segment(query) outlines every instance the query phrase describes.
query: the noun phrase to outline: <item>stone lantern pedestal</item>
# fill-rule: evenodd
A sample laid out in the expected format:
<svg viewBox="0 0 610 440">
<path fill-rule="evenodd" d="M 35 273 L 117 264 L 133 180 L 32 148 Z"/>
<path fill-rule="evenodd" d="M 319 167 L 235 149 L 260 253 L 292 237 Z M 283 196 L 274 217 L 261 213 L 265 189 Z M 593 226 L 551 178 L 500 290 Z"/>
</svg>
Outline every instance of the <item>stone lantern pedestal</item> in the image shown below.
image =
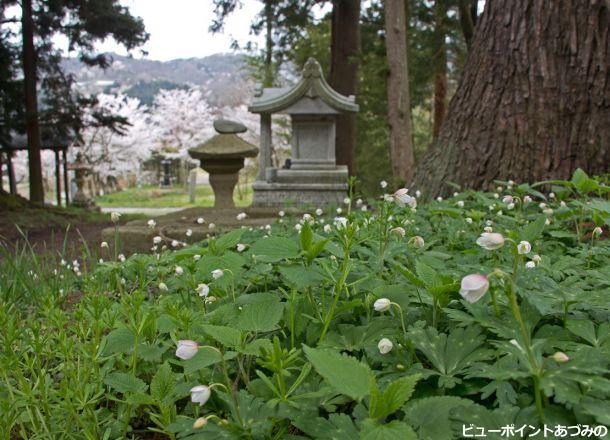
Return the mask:
<svg viewBox="0 0 610 440">
<path fill-rule="evenodd" d="M 243 168 L 246 157 L 255 157 L 258 153 L 258 148 L 244 140 L 235 133 L 246 132 L 246 127 L 239 123 L 221 120 L 213 123 L 218 134 L 195 148 L 189 150 L 189 154 L 192 158 L 200 160 L 201 168 L 209 173 L 209 180 L 213 190 L 215 199 L 214 207 L 221 209 L 234 208 L 233 193 L 238 180 L 238 173 Z"/>
</svg>

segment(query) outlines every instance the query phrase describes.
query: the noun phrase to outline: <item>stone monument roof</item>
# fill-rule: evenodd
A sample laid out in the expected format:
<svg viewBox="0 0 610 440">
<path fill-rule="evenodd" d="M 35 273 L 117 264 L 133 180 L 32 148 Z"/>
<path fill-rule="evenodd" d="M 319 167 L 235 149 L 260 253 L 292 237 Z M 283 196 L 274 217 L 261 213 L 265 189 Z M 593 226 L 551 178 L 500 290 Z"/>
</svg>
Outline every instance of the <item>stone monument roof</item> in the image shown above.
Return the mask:
<svg viewBox="0 0 610 440">
<path fill-rule="evenodd" d="M 258 154 L 258 148 L 254 145 L 244 140 L 240 137 L 233 133 L 226 133 L 216 135 L 194 148 L 189 149 L 189 155 L 196 159 L 213 159 L 253 157 Z"/>
<path fill-rule="evenodd" d="M 360 108 L 355 102 L 355 96 L 343 96 L 330 87 L 324 78 L 320 64 L 313 58 L 309 58 L 303 69 L 302 77 L 293 87 L 279 88 L 258 88 L 253 101 L 248 110 L 253 113 L 275 113 L 287 110 L 286 113 L 301 113 L 324 114 L 351 112 L 357 112 Z"/>
</svg>

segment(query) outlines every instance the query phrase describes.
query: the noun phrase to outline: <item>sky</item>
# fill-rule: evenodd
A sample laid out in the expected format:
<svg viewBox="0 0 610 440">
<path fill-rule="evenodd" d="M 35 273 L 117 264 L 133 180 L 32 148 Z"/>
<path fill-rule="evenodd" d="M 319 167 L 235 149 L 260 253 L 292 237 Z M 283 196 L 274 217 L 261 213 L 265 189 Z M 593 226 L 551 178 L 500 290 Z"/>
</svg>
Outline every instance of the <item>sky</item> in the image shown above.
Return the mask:
<svg viewBox="0 0 610 440">
<path fill-rule="evenodd" d="M 142 58 L 140 48 L 148 52 L 147 59 L 164 61 L 179 58 L 202 57 L 221 52 L 232 52 L 231 43 L 234 38 L 242 45 L 249 41 L 262 42 L 261 38 L 249 34 L 251 21 L 262 8 L 262 3 L 258 0 L 242 0 L 242 9 L 237 9 L 230 15 L 222 33 L 212 34 L 208 29 L 214 17 L 214 8 L 212 0 L 121 0 L 121 4 L 129 8 L 132 14 L 143 19 L 146 30 L 150 35 L 148 42 L 142 47 L 132 51 L 133 57 Z M 110 51 L 125 55 L 126 51 L 112 40 L 107 40 L 96 46 L 101 51 Z M 66 40 L 57 39 L 56 44 L 67 47 Z"/>
</svg>

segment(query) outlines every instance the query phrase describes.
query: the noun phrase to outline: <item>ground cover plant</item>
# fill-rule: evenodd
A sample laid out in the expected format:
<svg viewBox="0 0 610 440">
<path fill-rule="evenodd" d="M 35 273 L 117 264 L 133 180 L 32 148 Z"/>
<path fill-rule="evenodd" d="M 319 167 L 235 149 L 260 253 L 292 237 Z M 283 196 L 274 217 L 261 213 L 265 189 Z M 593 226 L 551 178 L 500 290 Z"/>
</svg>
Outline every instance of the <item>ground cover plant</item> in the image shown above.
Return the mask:
<svg viewBox="0 0 610 440">
<path fill-rule="evenodd" d="M 418 203 L 419 194 L 400 189 L 367 204 L 352 193 L 345 205 L 331 211 L 314 210 L 297 218 L 279 214 L 277 223 L 262 229 L 243 228 L 178 250 L 156 238 L 151 255 L 110 255 L 107 246 L 85 252 L 80 260 L 55 262 L 27 252 L 7 254 L 0 270 L 0 409 L 1 438 L 45 438 L 298 439 L 455 439 L 473 437 L 472 426 L 485 430 L 486 438 L 508 438 L 500 428 L 513 426 L 515 438 L 545 438 L 535 431 L 549 426 L 546 438 L 562 438 L 556 427 L 578 427 L 571 438 L 608 438 L 604 425 L 610 424 L 610 292 L 609 187 L 577 170 L 571 181 L 546 182 L 545 186 L 498 182 L 497 192 L 462 191 L 447 199 Z M 550 185 L 553 192 L 539 192 Z"/>
</svg>

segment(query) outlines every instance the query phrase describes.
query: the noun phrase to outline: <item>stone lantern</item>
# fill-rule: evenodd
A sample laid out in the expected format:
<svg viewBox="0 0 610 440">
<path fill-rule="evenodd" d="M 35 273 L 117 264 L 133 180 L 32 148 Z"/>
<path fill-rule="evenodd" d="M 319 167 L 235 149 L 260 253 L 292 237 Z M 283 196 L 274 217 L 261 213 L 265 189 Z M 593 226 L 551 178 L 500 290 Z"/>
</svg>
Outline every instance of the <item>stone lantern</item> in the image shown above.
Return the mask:
<svg viewBox="0 0 610 440">
<path fill-rule="evenodd" d="M 89 197 L 84 188 L 85 178 L 91 170 L 91 168 L 88 164 L 84 162 L 83 157 L 81 152 L 78 152 L 75 161 L 68 165 L 68 169 L 75 171 L 75 179 L 77 190 L 73 197 L 71 204 L 74 206 L 84 208 L 92 208 L 94 205 L 93 200 Z"/>
<path fill-rule="evenodd" d="M 258 148 L 236 135 L 246 131 L 246 127 L 241 123 L 225 120 L 218 120 L 213 123 L 218 134 L 196 147 L 189 150 L 189 155 L 195 159 L 200 160 L 201 166 L 209 175 L 209 180 L 215 196 L 214 208 L 234 208 L 233 193 L 238 180 L 238 173 L 243 168 L 246 157 L 255 157 L 258 153 Z"/>
<path fill-rule="evenodd" d="M 301 78 L 294 86 L 285 88 L 258 88 L 253 101 L 249 108 L 250 112 L 260 114 L 261 133 L 260 138 L 260 164 L 258 176 L 253 186 L 254 193 L 253 206 L 280 206 L 290 201 L 296 204 L 308 204 L 321 205 L 331 203 L 341 203 L 345 197 L 348 189 L 348 170 L 346 166 L 336 164 L 335 149 L 335 129 L 337 115 L 357 112 L 359 108 L 353 96 L 346 97 L 333 90 L 324 79 L 320 65 L 315 59 L 311 58 L 305 64 Z M 276 112 L 290 115 L 292 127 L 292 146 L 289 167 L 277 168 L 271 166 L 271 116 Z"/>
</svg>

